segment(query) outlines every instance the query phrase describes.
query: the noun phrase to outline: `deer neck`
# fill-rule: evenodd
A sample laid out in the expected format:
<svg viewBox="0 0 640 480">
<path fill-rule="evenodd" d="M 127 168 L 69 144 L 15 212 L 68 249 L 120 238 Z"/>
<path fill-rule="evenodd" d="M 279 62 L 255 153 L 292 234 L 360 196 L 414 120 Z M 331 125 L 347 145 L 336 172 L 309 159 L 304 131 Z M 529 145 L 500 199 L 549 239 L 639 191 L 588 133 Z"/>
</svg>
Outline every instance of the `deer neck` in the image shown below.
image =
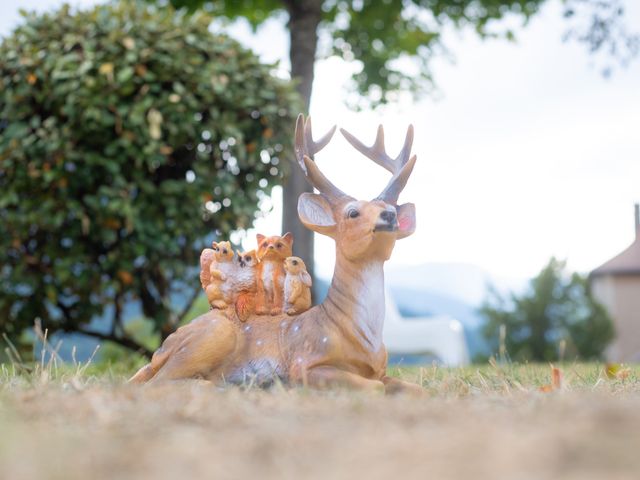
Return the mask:
<svg viewBox="0 0 640 480">
<path fill-rule="evenodd" d="M 345 331 L 350 333 L 376 352 L 382 345 L 382 331 L 385 314 L 385 299 L 383 261 L 377 260 L 370 260 L 366 262 L 351 262 L 338 253 L 332 282 L 326 298 L 322 305 L 325 312 L 329 319 Z"/>
</svg>

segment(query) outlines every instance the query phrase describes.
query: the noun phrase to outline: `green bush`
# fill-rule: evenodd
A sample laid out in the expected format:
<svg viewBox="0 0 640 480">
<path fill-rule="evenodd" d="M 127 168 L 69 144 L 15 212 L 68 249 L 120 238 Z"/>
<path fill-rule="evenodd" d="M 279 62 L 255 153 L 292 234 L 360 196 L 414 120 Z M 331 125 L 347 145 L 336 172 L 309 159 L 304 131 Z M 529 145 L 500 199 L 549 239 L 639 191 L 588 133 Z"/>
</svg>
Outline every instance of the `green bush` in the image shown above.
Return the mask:
<svg viewBox="0 0 640 480">
<path fill-rule="evenodd" d="M 605 308 L 596 301 L 589 289 L 587 278 L 577 273 L 566 275 L 566 262 L 551 258 L 549 262 L 535 278 L 531 279 L 528 290 L 520 294 L 512 294 L 506 299 L 495 291 L 482 307 L 481 312 L 487 320 L 484 333 L 494 352 L 501 357 L 508 356 L 514 360 L 543 362 L 561 360 L 592 360 L 601 358 L 605 349 L 614 336 L 613 324 Z"/>
<path fill-rule="evenodd" d="M 122 307 L 133 300 L 140 301 L 144 315 L 153 321 L 155 331 L 167 335 L 180 321 L 183 313 L 174 311 L 172 300 L 178 295 L 188 299 L 198 291 L 197 264 L 206 235 L 224 235 L 251 225 L 261 199 L 282 176 L 283 158 L 288 154 L 298 100 L 290 84 L 272 76 L 271 65 L 262 65 L 256 56 L 228 37 L 209 32 L 210 18 L 204 15 L 185 16 L 168 8 L 160 9 L 134 2 L 122 2 L 77 12 L 66 6 L 51 15 L 25 14 L 25 22 L 0 43 L 0 329 L 14 339 L 38 317 L 48 330 L 80 331 L 136 349 L 137 343 L 127 336 L 122 325 Z M 107 314 L 111 325 L 103 331 L 90 330 L 90 319 Z"/>
</svg>

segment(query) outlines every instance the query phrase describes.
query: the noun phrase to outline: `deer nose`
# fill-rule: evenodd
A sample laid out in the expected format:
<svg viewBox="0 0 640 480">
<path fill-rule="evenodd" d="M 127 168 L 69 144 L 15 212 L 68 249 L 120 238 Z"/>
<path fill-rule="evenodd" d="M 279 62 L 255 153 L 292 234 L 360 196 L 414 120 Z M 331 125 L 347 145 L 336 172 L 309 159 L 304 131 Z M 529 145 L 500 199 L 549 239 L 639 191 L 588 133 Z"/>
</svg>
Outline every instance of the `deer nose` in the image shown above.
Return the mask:
<svg viewBox="0 0 640 480">
<path fill-rule="evenodd" d="M 270 249 L 274 249 L 274 246 L 273 245 L 269 245 L 268 248 Z"/>
<path fill-rule="evenodd" d="M 389 210 L 385 210 L 380 213 L 380 217 L 381 219 L 389 224 L 391 224 L 395 223 L 396 219 L 396 212 L 394 211 Z"/>
</svg>

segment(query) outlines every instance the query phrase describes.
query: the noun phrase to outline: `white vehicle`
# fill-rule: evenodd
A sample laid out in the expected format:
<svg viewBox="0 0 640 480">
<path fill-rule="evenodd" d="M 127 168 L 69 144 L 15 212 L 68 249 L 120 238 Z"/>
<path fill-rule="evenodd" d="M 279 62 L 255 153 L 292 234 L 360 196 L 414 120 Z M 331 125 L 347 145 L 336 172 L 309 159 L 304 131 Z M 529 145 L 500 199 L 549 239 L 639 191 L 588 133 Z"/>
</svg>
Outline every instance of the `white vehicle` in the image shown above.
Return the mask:
<svg viewBox="0 0 640 480">
<path fill-rule="evenodd" d="M 408 319 L 403 318 L 399 312 L 395 302 L 387 290 L 385 299 L 386 307 L 386 313 L 383 334 L 383 339 L 389 355 L 390 363 L 401 365 L 414 365 L 435 362 L 447 366 L 461 366 L 469 364 L 469 354 L 464 334 L 463 325 L 459 321 L 447 316 L 415 317 Z"/>
</svg>

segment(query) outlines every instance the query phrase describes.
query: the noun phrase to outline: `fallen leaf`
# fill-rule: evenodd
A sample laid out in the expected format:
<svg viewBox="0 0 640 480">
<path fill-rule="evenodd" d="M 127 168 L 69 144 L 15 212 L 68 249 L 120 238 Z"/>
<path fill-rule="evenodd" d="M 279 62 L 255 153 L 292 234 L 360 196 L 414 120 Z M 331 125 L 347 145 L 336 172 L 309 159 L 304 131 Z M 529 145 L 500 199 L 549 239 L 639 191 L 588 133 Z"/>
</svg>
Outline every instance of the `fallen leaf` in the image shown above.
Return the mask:
<svg viewBox="0 0 640 480">
<path fill-rule="evenodd" d="M 605 366 L 605 372 L 606 376 L 610 379 L 615 379 L 617 374 L 621 367 L 621 365 L 617 363 L 607 363 Z"/>
<path fill-rule="evenodd" d="M 612 363 L 607 363 L 605 366 L 605 373 L 607 377 L 612 380 L 618 379 L 621 380 L 625 380 L 630 374 L 632 370 L 628 367 L 624 367 L 624 364 Z"/>
<path fill-rule="evenodd" d="M 549 393 L 562 388 L 562 371 L 558 368 L 551 365 L 551 383 L 543 386 L 539 387 L 539 391 L 545 393 Z"/>
<path fill-rule="evenodd" d="M 617 378 L 621 380 L 626 380 L 629 376 L 631 372 L 631 369 L 628 367 L 620 370 L 617 374 Z"/>
<path fill-rule="evenodd" d="M 555 389 L 559 389 L 562 388 L 562 373 L 560 369 L 555 367 L 551 366 L 552 372 L 552 384 Z"/>
</svg>

